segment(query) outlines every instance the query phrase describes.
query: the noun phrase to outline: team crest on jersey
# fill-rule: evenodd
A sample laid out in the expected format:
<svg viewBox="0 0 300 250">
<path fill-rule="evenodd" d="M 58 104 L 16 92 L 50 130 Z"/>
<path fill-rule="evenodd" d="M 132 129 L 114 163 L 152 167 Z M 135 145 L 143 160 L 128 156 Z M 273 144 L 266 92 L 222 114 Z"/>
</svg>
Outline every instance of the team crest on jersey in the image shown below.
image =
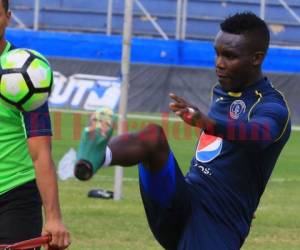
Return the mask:
<svg viewBox="0 0 300 250">
<path fill-rule="evenodd" d="M 246 109 L 246 105 L 243 100 L 235 100 L 230 106 L 230 116 L 231 118 L 236 120 L 237 119 L 241 116 L 240 115 L 244 113 Z"/>
<path fill-rule="evenodd" d="M 212 161 L 215 158 L 220 154 L 222 147 L 222 142 L 223 142 L 222 138 L 210 135 L 208 135 L 203 132 L 200 136 L 196 151 L 196 159 L 200 162 L 204 163 Z"/>
</svg>

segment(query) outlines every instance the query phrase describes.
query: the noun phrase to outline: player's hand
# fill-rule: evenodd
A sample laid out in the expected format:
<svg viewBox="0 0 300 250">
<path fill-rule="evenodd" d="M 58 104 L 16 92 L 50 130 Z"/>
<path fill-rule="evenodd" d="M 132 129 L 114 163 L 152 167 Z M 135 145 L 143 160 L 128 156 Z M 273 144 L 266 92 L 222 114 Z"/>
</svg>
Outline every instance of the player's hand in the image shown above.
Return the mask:
<svg viewBox="0 0 300 250">
<path fill-rule="evenodd" d="M 177 115 L 181 117 L 183 121 L 192 126 L 197 126 L 195 127 L 203 128 L 205 124 L 205 122 L 206 116 L 202 114 L 202 112 L 195 106 L 189 103 L 182 98 L 178 96 L 173 93 L 168 94 L 173 101 L 175 101 L 169 104 L 169 108 Z"/>
<path fill-rule="evenodd" d="M 71 244 L 70 235 L 68 231 L 65 227 L 61 220 L 47 220 L 43 228 L 42 235 L 49 235 L 51 239 L 50 242 L 46 245 L 43 247 L 47 250 L 60 250 L 65 249 Z"/>
</svg>

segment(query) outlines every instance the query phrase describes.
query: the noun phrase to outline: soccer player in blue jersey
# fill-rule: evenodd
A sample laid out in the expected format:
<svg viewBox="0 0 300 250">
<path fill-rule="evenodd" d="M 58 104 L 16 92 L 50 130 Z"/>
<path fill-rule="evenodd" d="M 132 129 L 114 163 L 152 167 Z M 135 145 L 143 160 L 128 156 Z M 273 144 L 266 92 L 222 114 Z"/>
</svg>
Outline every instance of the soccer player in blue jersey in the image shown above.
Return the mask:
<svg viewBox="0 0 300 250">
<path fill-rule="evenodd" d="M 54 164 L 51 155 L 51 129 L 49 112 L 47 103 L 33 112 L 20 112 L 7 107 L 0 103 L 0 244 L 10 244 L 44 235 L 49 235 L 52 239 L 45 249 L 65 249 L 70 243 L 69 233 L 65 227 L 62 221 L 59 205 L 56 175 Z M 8 0 L 0 0 L 0 53 L 1 55 L 14 48 L 5 38 L 5 30 L 8 24 L 11 14 L 9 10 L 9 4 Z M 45 222 L 43 227 L 42 212 L 42 203 L 44 208 Z"/>
<path fill-rule="evenodd" d="M 93 137 L 83 137 L 80 148 L 89 147 L 84 154 L 80 154 L 75 169 L 75 175 L 80 179 L 89 179 L 101 166 L 114 165 L 130 166 L 138 163 L 141 195 L 150 227 L 156 239 L 166 249 L 213 250 L 236 250 L 241 248 L 249 232 L 252 219 L 273 169 L 282 149 L 289 138 L 291 128 L 289 111 L 284 97 L 274 88 L 269 80 L 263 75 L 261 66 L 268 50 L 270 36 L 266 23 L 254 14 L 249 12 L 242 12 L 228 17 L 220 25 L 220 30 L 215 39 L 214 46 L 216 54 L 215 65 L 218 82 L 214 88 L 211 105 L 208 115 L 204 114 L 197 106 L 172 93 L 171 98 L 170 109 L 185 122 L 202 130 L 196 148 L 188 173 L 184 176 L 179 167 L 162 128 L 157 125 L 149 125 L 140 132 L 113 137 L 106 146 L 106 140 L 97 131 Z"/>
</svg>

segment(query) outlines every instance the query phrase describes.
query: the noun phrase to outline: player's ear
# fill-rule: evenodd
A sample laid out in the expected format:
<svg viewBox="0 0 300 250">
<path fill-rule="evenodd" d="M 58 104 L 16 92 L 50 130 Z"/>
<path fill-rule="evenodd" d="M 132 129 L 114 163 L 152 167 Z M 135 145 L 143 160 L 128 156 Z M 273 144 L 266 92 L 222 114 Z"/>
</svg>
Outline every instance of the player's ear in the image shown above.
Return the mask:
<svg viewBox="0 0 300 250">
<path fill-rule="evenodd" d="M 255 66 L 260 66 L 263 62 L 265 55 L 266 54 L 262 51 L 258 51 L 254 52 L 252 59 L 252 64 Z"/>
</svg>

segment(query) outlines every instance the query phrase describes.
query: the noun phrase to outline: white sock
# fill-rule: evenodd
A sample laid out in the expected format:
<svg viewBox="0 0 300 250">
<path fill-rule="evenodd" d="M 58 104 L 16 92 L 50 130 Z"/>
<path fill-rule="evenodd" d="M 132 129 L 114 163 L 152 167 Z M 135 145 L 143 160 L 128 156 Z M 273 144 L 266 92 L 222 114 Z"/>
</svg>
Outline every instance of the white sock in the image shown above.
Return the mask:
<svg viewBox="0 0 300 250">
<path fill-rule="evenodd" d="M 110 164 L 112 160 L 112 154 L 111 149 L 107 146 L 106 145 L 106 150 L 105 154 L 104 163 L 103 162 L 102 167 L 108 167 Z"/>
</svg>

